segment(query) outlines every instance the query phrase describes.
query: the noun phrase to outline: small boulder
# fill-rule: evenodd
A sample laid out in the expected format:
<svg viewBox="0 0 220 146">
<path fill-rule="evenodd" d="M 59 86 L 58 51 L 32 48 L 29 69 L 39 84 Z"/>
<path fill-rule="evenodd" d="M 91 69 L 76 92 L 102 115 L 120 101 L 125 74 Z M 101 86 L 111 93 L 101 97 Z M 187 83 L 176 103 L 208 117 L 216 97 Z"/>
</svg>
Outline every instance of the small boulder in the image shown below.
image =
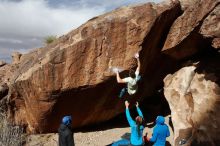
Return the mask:
<svg viewBox="0 0 220 146">
<path fill-rule="evenodd" d="M 7 64 L 6 63 L 6 62 L 0 60 L 0 67 L 1 67 Z"/>
<path fill-rule="evenodd" d="M 22 54 L 18 52 L 14 52 L 13 54 L 12 52 L 12 64 L 16 64 L 20 63 L 20 59 L 22 55 Z"/>
</svg>

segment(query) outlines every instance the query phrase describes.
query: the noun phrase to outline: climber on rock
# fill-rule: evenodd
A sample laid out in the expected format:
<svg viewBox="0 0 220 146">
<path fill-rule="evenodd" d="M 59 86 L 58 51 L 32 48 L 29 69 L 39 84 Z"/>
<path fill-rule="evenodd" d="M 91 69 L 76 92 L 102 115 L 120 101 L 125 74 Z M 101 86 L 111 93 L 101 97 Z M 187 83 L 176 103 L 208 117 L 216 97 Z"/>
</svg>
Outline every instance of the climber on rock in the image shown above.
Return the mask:
<svg viewBox="0 0 220 146">
<path fill-rule="evenodd" d="M 137 53 L 136 52 L 135 57 L 137 60 L 137 67 L 135 72 L 132 68 L 129 72 L 129 77 L 124 78 L 122 79 L 119 74 L 119 71 L 116 71 L 116 78 L 118 83 L 127 83 L 127 87 L 122 89 L 119 95 L 119 98 L 122 98 L 125 94 L 127 91 L 129 95 L 134 95 L 137 91 L 138 87 L 137 83 L 140 79 L 140 74 L 139 76 L 140 71 L 140 67 L 141 67 L 139 58 L 139 54 Z"/>
<path fill-rule="evenodd" d="M 157 116 L 156 120 L 156 124 L 154 128 L 153 127 L 153 132 L 152 136 L 153 134 L 152 138 L 150 138 L 146 136 L 144 137 L 144 141 L 147 142 L 152 142 L 154 143 L 153 146 L 165 146 L 166 142 L 166 138 L 170 136 L 170 132 L 168 127 L 165 123 L 165 118 L 162 116 Z"/>
<path fill-rule="evenodd" d="M 125 111 L 127 120 L 129 124 L 131 131 L 130 141 L 129 139 L 122 139 L 118 141 L 113 143 L 112 146 L 126 145 L 131 146 L 129 145 L 136 146 L 143 146 L 144 144 L 143 135 L 144 125 L 143 127 L 144 123 L 143 125 L 144 118 L 142 113 L 139 107 L 139 103 L 137 101 L 136 106 L 136 107 L 138 115 L 135 119 L 136 120 L 133 120 L 130 114 L 129 107 L 129 102 L 127 101 L 125 101 L 125 105 L 126 109 Z"/>
<path fill-rule="evenodd" d="M 75 144 L 74 145 L 73 132 L 71 124 L 72 126 L 72 117 L 70 116 L 64 116 L 62 120 L 62 122 L 58 130 L 59 138 L 58 140 L 59 146 L 74 146 Z"/>
</svg>

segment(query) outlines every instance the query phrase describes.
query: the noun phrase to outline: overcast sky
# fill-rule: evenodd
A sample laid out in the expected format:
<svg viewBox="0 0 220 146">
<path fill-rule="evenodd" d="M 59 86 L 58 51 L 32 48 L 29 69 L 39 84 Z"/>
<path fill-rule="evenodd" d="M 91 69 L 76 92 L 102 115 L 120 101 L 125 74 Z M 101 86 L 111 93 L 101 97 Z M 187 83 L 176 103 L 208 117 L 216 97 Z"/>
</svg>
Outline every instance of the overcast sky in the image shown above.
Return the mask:
<svg viewBox="0 0 220 146">
<path fill-rule="evenodd" d="M 10 62 L 11 58 L 11 52 L 17 51 L 23 53 L 27 53 L 31 49 L 43 46 L 43 41 L 46 36 L 53 35 L 59 36 L 68 32 L 79 26 L 85 22 L 89 19 L 93 17 L 104 13 L 112 10 L 118 7 L 134 3 L 140 3 L 152 1 L 158 3 L 164 0 L 0 0 L 0 59 L 5 61 Z"/>
</svg>

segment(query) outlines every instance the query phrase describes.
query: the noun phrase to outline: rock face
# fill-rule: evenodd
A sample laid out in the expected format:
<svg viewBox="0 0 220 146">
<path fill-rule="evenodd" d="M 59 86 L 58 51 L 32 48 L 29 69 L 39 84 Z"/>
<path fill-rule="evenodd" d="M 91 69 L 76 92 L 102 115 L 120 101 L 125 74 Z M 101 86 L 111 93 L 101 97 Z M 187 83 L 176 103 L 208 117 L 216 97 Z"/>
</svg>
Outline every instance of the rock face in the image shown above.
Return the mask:
<svg viewBox="0 0 220 146">
<path fill-rule="evenodd" d="M 131 60 L 136 52 L 140 51 L 143 79 L 149 79 L 149 81 L 140 85 L 142 89 L 146 88 L 138 93 L 137 97 L 131 98 L 131 102 L 151 94 L 152 90 L 162 81 L 166 71 L 162 71 L 166 65 L 166 61 L 164 61 L 164 65 L 158 72 L 156 67 L 161 61 L 162 57 L 156 55 L 160 50 L 159 44 L 163 39 L 164 32 L 167 31 L 173 22 L 179 15 L 181 10 L 178 2 L 167 2 L 157 5 L 153 3 L 126 7 L 117 10 L 90 20 L 85 24 L 66 35 L 60 38 L 52 44 L 44 48 L 36 50 L 25 56 L 22 56 L 19 64 L 19 68 L 16 72 L 11 80 L 12 84 L 10 90 L 10 108 L 9 106 L 10 117 L 17 123 L 25 124 L 30 132 L 40 132 L 40 133 L 56 131 L 63 115 L 73 115 L 73 127 L 78 127 L 108 120 L 124 111 L 124 105 L 123 100 L 119 100 L 117 96 L 123 86 L 116 83 L 115 74 L 109 71 L 111 66 L 120 67 L 124 69 L 122 76 L 127 76 L 128 70 L 136 64 Z M 154 78 L 145 76 L 145 72 L 159 74 Z M 139 46 L 143 47 L 139 51 Z M 154 33 L 158 35 L 156 38 Z"/>
<path fill-rule="evenodd" d="M 195 57 L 201 62 L 194 66 L 184 67 L 172 75 L 168 75 L 164 80 L 164 94 L 170 106 L 174 131 L 174 145 L 179 145 L 180 142 L 186 140 L 188 146 L 193 145 L 211 145 L 209 146 L 219 145 L 219 136 L 220 131 L 218 130 L 220 126 L 219 111 L 220 107 L 219 103 L 220 95 L 220 63 L 220 56 L 210 51 L 205 51 L 204 56 L 199 56 Z M 169 32 L 163 47 L 163 52 L 179 60 L 185 57 L 195 55 L 197 51 L 202 51 L 212 48 L 220 49 L 219 32 L 219 11 L 220 1 L 216 0 L 195 0 L 189 1 L 185 0 L 181 0 L 182 9 L 184 9 L 183 13 L 173 24 Z M 206 55 L 206 60 L 202 59 Z"/>
<path fill-rule="evenodd" d="M 0 84 L 5 84 L 3 83 L 10 84 L 11 84 L 10 79 L 11 77 L 12 79 L 13 74 L 17 68 L 18 67 L 10 64 L 5 64 L 4 66 L 0 67 Z"/>
<path fill-rule="evenodd" d="M 164 80 L 164 93 L 167 100 L 169 104 L 171 110 L 171 114 L 174 128 L 174 140 L 176 146 L 183 139 L 187 140 L 187 145 L 194 145 L 197 143 L 201 143 L 197 145 L 208 145 L 212 146 L 219 145 L 219 139 L 220 129 L 219 131 L 220 123 L 220 112 L 219 114 L 220 106 L 219 102 L 220 98 L 220 57 L 219 53 L 216 57 L 212 56 L 214 58 L 200 61 L 196 66 L 191 66 L 185 67 L 181 69 L 172 75 L 168 75 Z"/>
<path fill-rule="evenodd" d="M 185 10 L 189 7 L 194 6 L 192 5 L 196 5 L 196 3 L 197 3 L 201 0 L 179 0 L 181 4 L 181 8 L 184 10 Z"/>
<path fill-rule="evenodd" d="M 2 84 L 0 86 L 0 100 L 8 94 L 8 91 L 9 89 L 6 83 Z"/>
<path fill-rule="evenodd" d="M 209 36 L 209 39 L 215 39 L 220 37 L 213 35 L 219 33 L 219 20 L 218 22 L 219 13 L 218 9 L 220 2 L 219 0 L 202 0 L 192 1 L 182 0 L 182 3 L 188 6 L 183 13 L 173 24 L 170 30 L 164 45 L 163 47 L 163 51 L 166 51 L 169 55 L 173 54 L 171 55 L 175 58 L 178 59 L 189 56 L 194 54 L 199 50 L 201 50 L 210 47 L 209 40 L 204 39 L 204 36 Z M 201 25 L 203 25 L 202 29 L 201 27 Z M 201 34 L 200 31 L 200 27 L 201 29 Z M 212 29 L 212 28 L 216 28 L 217 29 Z M 210 14 L 210 16 L 206 16 Z M 204 25 L 203 23 L 204 20 Z"/>
<path fill-rule="evenodd" d="M 212 46 L 215 48 L 220 48 L 220 4 L 218 5 L 217 5 L 213 11 L 208 15 L 204 21 L 200 29 L 200 33 L 204 36 L 208 38 L 214 39 L 212 41 Z"/>
</svg>

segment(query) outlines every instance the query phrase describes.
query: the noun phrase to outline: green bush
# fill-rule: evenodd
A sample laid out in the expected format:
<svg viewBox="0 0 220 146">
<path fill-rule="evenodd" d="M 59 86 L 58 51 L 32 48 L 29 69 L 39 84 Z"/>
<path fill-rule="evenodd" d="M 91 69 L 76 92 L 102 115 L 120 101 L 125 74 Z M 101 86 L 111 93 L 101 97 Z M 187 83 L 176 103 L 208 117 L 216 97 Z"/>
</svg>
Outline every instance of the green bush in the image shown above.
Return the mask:
<svg viewBox="0 0 220 146">
<path fill-rule="evenodd" d="M 45 44 L 48 44 L 46 45 L 50 44 L 56 40 L 58 38 L 55 36 L 48 36 L 46 37 L 45 38 Z"/>
</svg>

